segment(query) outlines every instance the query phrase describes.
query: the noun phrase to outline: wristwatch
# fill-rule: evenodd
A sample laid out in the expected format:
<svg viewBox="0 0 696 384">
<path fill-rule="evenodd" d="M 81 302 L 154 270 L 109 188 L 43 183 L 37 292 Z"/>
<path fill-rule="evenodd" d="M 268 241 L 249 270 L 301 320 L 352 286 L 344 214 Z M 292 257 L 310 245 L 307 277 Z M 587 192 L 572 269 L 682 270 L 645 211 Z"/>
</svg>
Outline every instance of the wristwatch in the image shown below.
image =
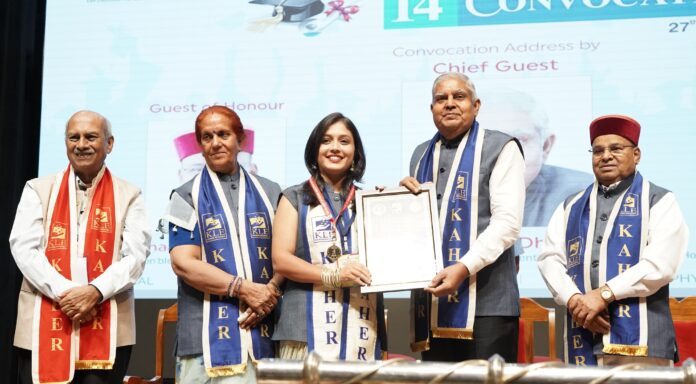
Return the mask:
<svg viewBox="0 0 696 384">
<path fill-rule="evenodd" d="M 614 295 L 612 291 L 609 287 L 608 285 L 604 284 L 604 285 L 600 287 L 600 294 L 602 298 L 607 304 L 611 303 L 615 299 Z"/>
</svg>

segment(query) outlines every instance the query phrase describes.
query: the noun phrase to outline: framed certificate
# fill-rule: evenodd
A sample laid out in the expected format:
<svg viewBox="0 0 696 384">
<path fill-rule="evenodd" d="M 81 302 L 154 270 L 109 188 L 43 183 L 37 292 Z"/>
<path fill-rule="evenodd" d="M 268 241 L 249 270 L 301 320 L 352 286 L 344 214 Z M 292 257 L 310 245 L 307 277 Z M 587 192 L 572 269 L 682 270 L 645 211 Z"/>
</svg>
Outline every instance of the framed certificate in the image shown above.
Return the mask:
<svg viewBox="0 0 696 384">
<path fill-rule="evenodd" d="M 377 191 L 358 191 L 356 195 L 357 213 L 356 222 L 358 230 L 359 252 L 360 262 L 368 268 L 372 276 L 372 285 L 361 287 L 361 293 L 407 290 L 426 287 L 437 273 L 443 268 L 442 263 L 441 238 L 437 213 L 436 193 L 433 183 L 421 186 L 421 193 L 415 195 L 403 187 Z"/>
</svg>

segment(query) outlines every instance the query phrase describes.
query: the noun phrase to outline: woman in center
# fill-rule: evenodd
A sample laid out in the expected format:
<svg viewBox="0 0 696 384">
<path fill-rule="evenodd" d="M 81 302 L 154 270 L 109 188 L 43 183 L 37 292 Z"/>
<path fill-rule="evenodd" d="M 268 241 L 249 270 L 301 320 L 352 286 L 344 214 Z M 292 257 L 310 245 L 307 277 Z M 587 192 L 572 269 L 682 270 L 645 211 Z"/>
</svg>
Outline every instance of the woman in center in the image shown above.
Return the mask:
<svg viewBox="0 0 696 384">
<path fill-rule="evenodd" d="M 383 299 L 381 294 L 360 294 L 360 287 L 371 283 L 370 271 L 357 261 L 358 243 L 355 216 L 355 183 L 360 181 L 365 171 L 366 159 L 360 136 L 352 121 L 340 113 L 332 113 L 321 120 L 310 134 L 305 149 L 305 163 L 310 175 L 309 180 L 285 190 L 278 206 L 273 225 L 272 259 L 274 271 L 288 278 L 280 312 L 280 318 L 272 339 L 280 342 L 279 359 L 302 359 L 311 351 L 317 351 L 325 360 L 371 361 L 381 359 L 386 346 Z"/>
</svg>

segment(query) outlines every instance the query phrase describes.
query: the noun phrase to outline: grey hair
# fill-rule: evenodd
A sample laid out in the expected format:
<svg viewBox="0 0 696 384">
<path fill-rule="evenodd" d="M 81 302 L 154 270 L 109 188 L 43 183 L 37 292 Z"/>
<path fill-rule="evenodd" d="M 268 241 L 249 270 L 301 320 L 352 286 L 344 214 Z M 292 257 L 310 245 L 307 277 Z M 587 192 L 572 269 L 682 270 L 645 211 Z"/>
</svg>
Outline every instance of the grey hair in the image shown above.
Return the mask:
<svg viewBox="0 0 696 384">
<path fill-rule="evenodd" d="M 525 92 L 513 89 L 505 88 L 486 93 L 486 105 L 492 109 L 514 112 L 518 112 L 528 116 L 540 137 L 542 141 L 546 139 L 550 133 L 549 128 L 549 118 L 542 104 L 535 100 L 533 96 Z"/>
<path fill-rule="evenodd" d="M 472 101 L 478 100 L 477 92 L 474 84 L 472 80 L 467 76 L 463 74 L 456 72 L 449 72 L 439 75 L 434 81 L 432 89 L 432 96 L 434 100 L 434 98 L 436 89 L 439 84 L 444 81 L 448 79 L 455 79 L 460 80 L 465 83 L 467 90 L 470 94 Z"/>
<path fill-rule="evenodd" d="M 75 113 L 70 117 L 66 123 L 65 129 L 66 135 L 70 123 L 73 119 L 79 115 L 85 114 L 89 114 L 101 118 L 102 122 L 101 128 L 104 133 L 107 140 L 113 137 L 111 125 L 110 121 L 102 115 L 96 112 L 88 110 L 82 110 Z"/>
<path fill-rule="evenodd" d="M 113 137 L 111 125 L 110 121 L 106 118 L 102 116 L 103 119 L 102 128 L 105 134 L 105 137 L 108 141 L 108 139 Z"/>
</svg>

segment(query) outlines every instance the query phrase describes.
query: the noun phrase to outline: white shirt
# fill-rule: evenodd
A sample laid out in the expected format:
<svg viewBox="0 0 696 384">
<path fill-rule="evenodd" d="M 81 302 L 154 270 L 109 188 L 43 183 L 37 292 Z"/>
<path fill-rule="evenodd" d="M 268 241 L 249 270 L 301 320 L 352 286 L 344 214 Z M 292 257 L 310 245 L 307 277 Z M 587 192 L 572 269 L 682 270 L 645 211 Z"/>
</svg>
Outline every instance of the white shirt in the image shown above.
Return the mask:
<svg viewBox="0 0 696 384">
<path fill-rule="evenodd" d="M 503 148 L 492 171 L 489 183 L 491 216 L 489 224 L 479 235 L 468 251 L 459 261 L 467 267 L 470 274 L 474 274 L 490 264 L 494 263 L 505 250 L 513 245 L 519 236 L 522 224 L 525 198 L 525 185 L 524 181 L 525 163 L 518 146 L 514 141 L 510 141 Z"/>
<path fill-rule="evenodd" d="M 62 276 L 49 262 L 44 252 L 44 218 L 40 199 L 36 191 L 26 184 L 19 203 L 10 237 L 10 248 L 17 266 L 30 284 L 51 300 L 57 301 L 58 296 L 68 289 L 81 285 Z M 105 300 L 124 290 L 131 288 L 137 281 L 144 269 L 146 259 L 149 254 L 150 236 L 144 202 L 141 193 L 133 201 L 126 211 L 125 224 L 122 232 L 121 259 L 113 263 L 98 277 L 91 282 L 101 293 Z M 79 213 L 80 209 L 78 204 L 78 226 L 86 225 L 88 218 L 88 212 Z M 78 194 L 84 194 L 85 198 L 91 198 L 92 194 L 77 190 Z M 82 247 L 78 247 L 78 257 L 83 258 Z"/>
<path fill-rule="evenodd" d="M 617 300 L 632 297 L 643 297 L 650 296 L 663 286 L 669 284 L 675 276 L 685 257 L 688 240 L 688 229 L 685 223 L 674 193 L 668 193 L 649 209 L 648 240 L 637 264 L 606 282 Z M 557 304 L 565 306 L 573 295 L 581 292 L 567 273 L 565 247 L 565 232 L 564 203 L 561 203 L 554 213 L 548 225 L 544 246 L 537 261 L 541 273 Z"/>
</svg>

